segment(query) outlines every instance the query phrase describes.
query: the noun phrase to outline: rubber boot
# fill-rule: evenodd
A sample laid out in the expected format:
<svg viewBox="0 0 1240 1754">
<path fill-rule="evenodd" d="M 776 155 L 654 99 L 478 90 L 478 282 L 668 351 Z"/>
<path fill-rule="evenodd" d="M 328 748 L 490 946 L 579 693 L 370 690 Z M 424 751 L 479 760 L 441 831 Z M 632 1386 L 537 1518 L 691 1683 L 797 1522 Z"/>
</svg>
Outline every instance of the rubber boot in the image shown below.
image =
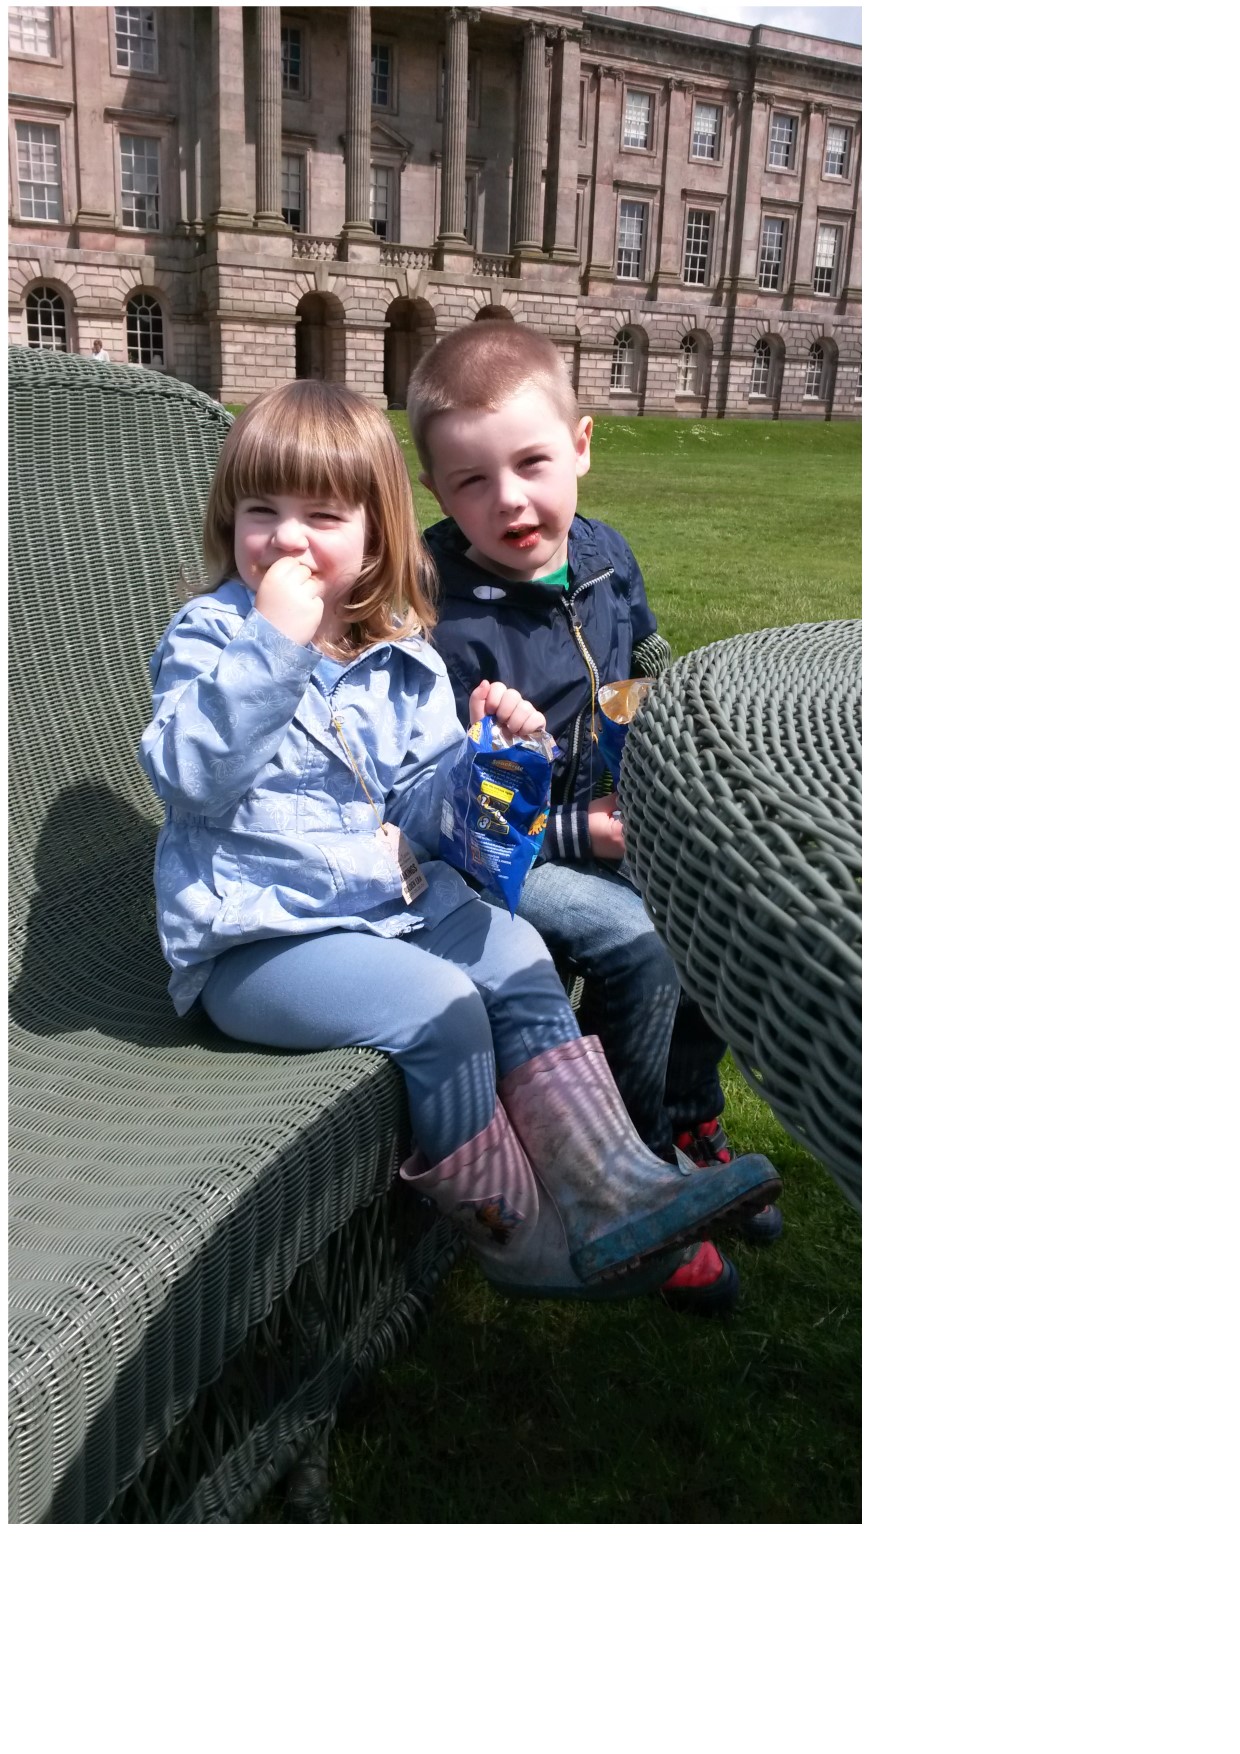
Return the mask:
<svg viewBox="0 0 1240 1754">
<path fill-rule="evenodd" d="M 564 1225 L 553 1201 L 535 1175 L 502 1105 L 498 1102 L 488 1126 L 433 1167 L 417 1152 L 400 1167 L 401 1178 L 429 1199 L 460 1228 L 488 1280 L 509 1293 L 536 1297 L 600 1301 L 634 1296 L 661 1289 L 670 1273 L 689 1263 L 693 1251 L 673 1250 L 657 1257 L 632 1274 L 600 1286 L 584 1284 L 570 1266 Z"/>
<path fill-rule="evenodd" d="M 580 1279 L 589 1283 L 632 1270 L 650 1256 L 695 1239 L 726 1213 L 764 1205 L 781 1191 L 780 1177 L 766 1158 L 750 1154 L 704 1172 L 682 1160 L 668 1166 L 642 1143 L 626 1112 L 596 1036 L 569 1041 L 540 1054 L 504 1077 L 499 1084 L 500 1099 L 542 1185 L 553 1187 L 566 1230 L 569 1263 Z"/>
</svg>

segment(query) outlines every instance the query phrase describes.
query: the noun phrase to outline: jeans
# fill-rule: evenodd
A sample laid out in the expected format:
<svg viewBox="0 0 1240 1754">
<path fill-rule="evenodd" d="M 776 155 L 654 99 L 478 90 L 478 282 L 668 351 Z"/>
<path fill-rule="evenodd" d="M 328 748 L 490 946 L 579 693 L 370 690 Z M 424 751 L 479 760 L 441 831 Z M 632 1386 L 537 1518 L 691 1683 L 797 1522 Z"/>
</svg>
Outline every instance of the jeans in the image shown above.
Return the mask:
<svg viewBox="0 0 1240 1754">
<path fill-rule="evenodd" d="M 207 1014 L 222 1032 L 244 1041 L 291 1049 L 370 1045 L 391 1054 L 404 1074 L 415 1141 L 432 1165 L 483 1130 L 494 1113 L 496 1080 L 539 1054 L 578 1036 L 579 1030 L 547 949 L 528 925 L 471 898 L 433 926 L 393 939 L 349 929 L 269 938 L 231 950 L 217 959 L 201 998 Z"/>
<path fill-rule="evenodd" d="M 659 1155 L 669 1156 L 674 1132 L 720 1114 L 724 1102 L 717 1069 L 726 1045 L 711 1031 L 697 1006 L 681 992 L 676 970 L 624 868 L 596 861 L 568 864 L 548 861 L 535 866 L 526 877 L 517 913 L 536 927 L 558 961 L 586 978 L 586 992 L 578 1019 L 583 1034 L 598 1034 L 625 1107 L 644 1142 Z"/>
</svg>

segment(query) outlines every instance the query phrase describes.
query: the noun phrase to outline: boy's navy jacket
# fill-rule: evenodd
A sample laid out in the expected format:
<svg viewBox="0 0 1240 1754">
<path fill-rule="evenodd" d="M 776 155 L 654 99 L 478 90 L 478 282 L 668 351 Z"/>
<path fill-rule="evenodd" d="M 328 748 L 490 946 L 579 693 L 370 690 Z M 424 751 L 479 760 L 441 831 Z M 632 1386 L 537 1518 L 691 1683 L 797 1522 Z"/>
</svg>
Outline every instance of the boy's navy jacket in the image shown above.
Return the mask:
<svg viewBox="0 0 1240 1754">
<path fill-rule="evenodd" d="M 626 540 L 607 524 L 577 515 L 571 524 L 568 547 L 569 591 L 505 580 L 467 558 L 467 541 L 454 520 L 444 519 L 424 535 L 441 579 L 439 619 L 431 641 L 445 662 L 462 723 L 467 723 L 469 696 L 479 680 L 502 681 L 532 700 L 546 716 L 548 729 L 562 752 L 553 777 L 550 820 L 543 852 L 552 859 L 579 859 L 591 856 L 585 811 L 606 766 L 590 731 L 592 696 L 602 684 L 632 676 L 634 649 L 657 630 L 638 565 Z"/>
</svg>

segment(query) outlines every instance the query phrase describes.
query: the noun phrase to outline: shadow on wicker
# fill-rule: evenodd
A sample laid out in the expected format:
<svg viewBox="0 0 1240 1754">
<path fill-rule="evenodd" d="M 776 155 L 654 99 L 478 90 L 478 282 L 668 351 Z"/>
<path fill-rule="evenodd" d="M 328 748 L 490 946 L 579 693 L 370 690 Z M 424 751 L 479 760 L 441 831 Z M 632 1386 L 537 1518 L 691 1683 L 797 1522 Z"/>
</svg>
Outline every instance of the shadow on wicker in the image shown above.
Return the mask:
<svg viewBox="0 0 1240 1754">
<path fill-rule="evenodd" d="M 284 1056 L 225 1041 L 202 1016 L 175 1017 L 155 934 L 150 869 L 160 810 L 136 764 L 136 744 L 149 710 L 148 658 L 178 598 L 178 574 L 196 582 L 202 508 L 229 418 L 218 404 L 177 382 L 141 370 L 10 348 L 10 1520 L 230 1520 L 248 1513 L 276 1480 L 301 1461 L 302 1515 L 321 1521 L 324 1437 L 348 1384 L 412 1335 L 459 1246 L 448 1228 L 392 1182 L 407 1145 L 404 1088 L 386 1057 L 364 1049 Z"/>
<path fill-rule="evenodd" d="M 622 796 L 628 854 L 648 911 L 673 956 L 683 984 L 730 1047 L 737 1064 L 790 1133 L 827 1167 L 853 1205 L 861 1206 L 861 623 L 852 621 L 762 630 L 699 649 L 678 661 L 658 679 L 626 742 Z"/>
</svg>

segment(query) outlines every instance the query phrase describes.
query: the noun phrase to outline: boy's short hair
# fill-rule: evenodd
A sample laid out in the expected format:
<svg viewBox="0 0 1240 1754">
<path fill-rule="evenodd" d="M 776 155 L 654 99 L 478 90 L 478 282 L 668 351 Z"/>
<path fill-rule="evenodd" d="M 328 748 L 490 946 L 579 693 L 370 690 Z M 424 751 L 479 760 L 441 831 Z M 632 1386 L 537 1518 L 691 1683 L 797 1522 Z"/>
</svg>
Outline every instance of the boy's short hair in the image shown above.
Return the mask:
<svg viewBox="0 0 1240 1754">
<path fill-rule="evenodd" d="M 461 409 L 494 411 L 528 386 L 543 391 L 575 434 L 581 415 L 569 373 L 554 343 L 545 334 L 513 321 L 474 321 L 444 336 L 416 367 L 408 388 L 407 414 L 411 437 L 424 471 L 433 473 L 427 439 L 429 423 L 437 415 Z"/>
</svg>

